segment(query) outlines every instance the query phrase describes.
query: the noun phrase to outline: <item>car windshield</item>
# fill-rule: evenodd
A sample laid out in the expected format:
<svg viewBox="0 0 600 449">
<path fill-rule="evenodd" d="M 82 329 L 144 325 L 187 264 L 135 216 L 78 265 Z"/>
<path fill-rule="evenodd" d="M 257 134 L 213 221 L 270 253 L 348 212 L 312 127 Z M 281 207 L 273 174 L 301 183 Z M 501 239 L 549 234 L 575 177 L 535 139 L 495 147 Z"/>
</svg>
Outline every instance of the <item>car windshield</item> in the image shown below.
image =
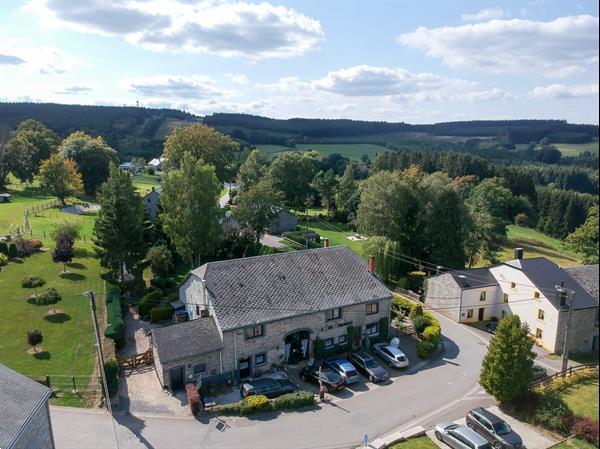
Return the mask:
<svg viewBox="0 0 600 449">
<path fill-rule="evenodd" d="M 325 380 L 329 382 L 336 383 L 340 381 L 341 379 L 339 375 L 333 371 L 329 370 L 327 371 L 322 371 L 322 375 Z"/>
<path fill-rule="evenodd" d="M 358 376 L 358 372 L 355 370 L 348 370 L 350 371 L 346 371 L 346 375 L 349 377 L 353 377 Z"/>
<path fill-rule="evenodd" d="M 493 424 L 493 427 L 496 434 L 500 435 L 504 435 L 510 433 L 512 430 L 510 426 L 505 422 L 502 422 L 504 421 Z"/>
<path fill-rule="evenodd" d="M 375 368 L 378 366 L 374 359 L 365 359 L 364 361 L 367 368 Z"/>
</svg>

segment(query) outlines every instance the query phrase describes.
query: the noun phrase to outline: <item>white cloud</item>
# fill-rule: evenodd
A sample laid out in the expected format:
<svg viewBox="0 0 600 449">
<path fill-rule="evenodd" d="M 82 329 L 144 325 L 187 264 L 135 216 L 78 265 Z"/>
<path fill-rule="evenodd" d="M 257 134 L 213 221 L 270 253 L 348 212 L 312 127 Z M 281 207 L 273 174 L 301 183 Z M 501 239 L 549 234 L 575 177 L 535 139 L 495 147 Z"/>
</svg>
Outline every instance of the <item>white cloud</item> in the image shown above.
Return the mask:
<svg viewBox="0 0 600 449">
<path fill-rule="evenodd" d="M 82 63 L 74 57 L 55 47 L 43 45 L 35 46 L 24 45 L 16 39 L 5 39 L 0 41 L 0 64 L 11 65 L 13 69 L 22 71 L 35 72 L 44 75 L 53 75 L 66 73 Z"/>
<path fill-rule="evenodd" d="M 499 8 L 488 8 L 480 10 L 476 13 L 472 14 L 462 14 L 462 20 L 466 22 L 482 22 L 491 20 L 496 19 L 502 19 L 508 17 L 508 15 L 503 9 Z"/>
<path fill-rule="evenodd" d="M 134 45 L 158 51 L 209 53 L 225 56 L 243 56 L 253 60 L 271 57 L 288 57 L 302 54 L 318 46 L 325 36 L 319 22 L 285 6 L 274 6 L 267 2 L 253 3 L 207 0 L 196 2 L 181 0 L 116 1 L 102 0 L 89 0 L 85 2 L 67 2 L 63 0 L 29 0 L 24 9 L 35 14 L 45 26 L 60 27 L 109 36 L 120 36 Z"/>
<path fill-rule="evenodd" d="M 5 54 L 0 54 L 0 65 L 19 65 L 25 63 L 25 61 L 17 56 Z"/>
<path fill-rule="evenodd" d="M 413 32 L 401 35 L 397 39 L 399 43 L 412 47 L 425 50 L 429 56 L 442 59 L 444 63 L 452 67 L 495 74 L 514 73 L 532 73 L 547 77 L 561 77 L 584 71 L 587 65 L 598 62 L 598 18 L 587 15 L 561 17 L 547 22 L 517 19 L 507 20 L 492 20 L 488 22 L 451 27 L 431 28 L 421 27 Z"/>
<path fill-rule="evenodd" d="M 546 98 L 571 98 L 593 96 L 598 96 L 599 92 L 599 84 L 580 84 L 576 85 L 554 84 L 545 86 L 538 86 L 529 92 L 529 96 L 532 98 L 537 98 L 541 99 Z"/>
<path fill-rule="evenodd" d="M 156 76 L 148 77 L 124 81 L 125 88 L 132 93 L 152 98 L 171 99 L 204 100 L 228 94 L 227 91 L 217 88 L 211 78 L 206 76 L 197 76 L 160 75 Z"/>
<path fill-rule="evenodd" d="M 76 85 L 74 86 L 68 86 L 63 88 L 62 90 L 57 91 L 53 92 L 60 95 L 75 95 L 84 94 L 84 95 L 93 90 L 92 89 L 92 88 L 88 86 L 80 86 Z"/>
</svg>

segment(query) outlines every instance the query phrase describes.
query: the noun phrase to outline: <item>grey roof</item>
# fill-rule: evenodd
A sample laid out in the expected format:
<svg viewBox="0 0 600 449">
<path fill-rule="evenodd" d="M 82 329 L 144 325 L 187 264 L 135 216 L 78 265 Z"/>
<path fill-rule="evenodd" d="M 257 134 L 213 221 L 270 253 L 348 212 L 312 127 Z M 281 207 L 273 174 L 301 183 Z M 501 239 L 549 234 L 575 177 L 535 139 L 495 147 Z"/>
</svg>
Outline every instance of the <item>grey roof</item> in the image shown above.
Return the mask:
<svg viewBox="0 0 600 449">
<path fill-rule="evenodd" d="M 568 272 L 572 278 L 574 278 L 589 295 L 598 303 L 599 299 L 599 264 L 589 265 L 567 268 L 563 269 Z"/>
<path fill-rule="evenodd" d="M 8 448 L 12 446 L 30 417 L 46 402 L 52 392 L 49 388 L 1 364 L 0 365 L 0 448 Z"/>
<path fill-rule="evenodd" d="M 573 277 L 571 277 L 570 273 L 553 262 L 543 257 L 538 258 L 518 259 L 506 262 L 505 264 L 516 268 L 522 270 L 527 277 L 541 290 L 546 290 L 545 296 L 556 308 L 560 308 L 559 301 L 559 297 L 548 293 L 549 290 L 555 290 L 555 286 L 564 282 L 564 287 L 575 292 L 574 301 L 574 309 L 583 309 L 597 306 L 598 302 L 591 297 Z"/>
<path fill-rule="evenodd" d="M 344 246 L 332 247 L 275 254 L 208 263 L 192 271 L 192 274 L 204 280 L 210 293 L 213 308 L 222 331 L 264 322 L 273 321 L 295 316 L 391 297 L 392 293 L 373 275 L 368 272 L 368 264 L 358 255 Z"/>
<path fill-rule="evenodd" d="M 156 328 L 151 331 L 153 344 L 157 351 L 159 359 L 162 364 L 171 362 L 185 358 L 215 351 L 223 347 L 221 336 L 215 322 L 213 317 L 206 317 L 164 327 Z"/>
<path fill-rule="evenodd" d="M 476 268 L 478 269 L 473 269 L 449 272 L 450 274 L 458 285 L 463 289 L 476 288 L 492 285 L 498 285 L 498 282 L 488 268 Z"/>
</svg>

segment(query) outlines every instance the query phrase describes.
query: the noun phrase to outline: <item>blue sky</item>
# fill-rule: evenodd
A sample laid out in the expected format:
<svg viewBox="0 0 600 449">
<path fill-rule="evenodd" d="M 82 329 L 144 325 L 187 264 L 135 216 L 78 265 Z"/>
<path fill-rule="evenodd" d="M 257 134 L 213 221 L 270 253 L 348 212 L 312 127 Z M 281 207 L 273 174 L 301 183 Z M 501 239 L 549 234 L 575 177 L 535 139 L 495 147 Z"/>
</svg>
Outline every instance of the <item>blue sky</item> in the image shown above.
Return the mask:
<svg viewBox="0 0 600 449">
<path fill-rule="evenodd" d="M 0 2 L 0 101 L 49 101 L 62 103 L 136 105 L 179 108 L 202 115 L 214 112 L 243 112 L 281 118 L 294 117 L 347 118 L 424 123 L 470 119 L 557 118 L 582 123 L 598 123 L 598 3 L 594 1 L 505 1 L 496 3 L 479 1 L 335 1 L 232 2 L 205 0 L 86 0 L 34 0 L 15 2 Z"/>
</svg>

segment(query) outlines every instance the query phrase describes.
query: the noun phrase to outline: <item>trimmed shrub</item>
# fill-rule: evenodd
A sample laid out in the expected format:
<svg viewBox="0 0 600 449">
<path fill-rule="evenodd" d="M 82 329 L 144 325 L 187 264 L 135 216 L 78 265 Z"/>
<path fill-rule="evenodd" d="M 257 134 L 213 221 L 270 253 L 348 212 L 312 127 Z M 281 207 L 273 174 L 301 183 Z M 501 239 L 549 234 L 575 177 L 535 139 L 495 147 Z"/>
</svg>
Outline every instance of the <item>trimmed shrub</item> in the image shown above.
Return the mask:
<svg viewBox="0 0 600 449">
<path fill-rule="evenodd" d="M 17 247 L 14 242 L 12 242 L 8 244 L 8 257 L 10 258 L 14 258 L 18 256 L 18 251 Z"/>
<path fill-rule="evenodd" d="M 210 411 L 216 414 L 223 415 L 237 415 L 237 416 L 241 415 L 241 405 L 243 401 L 239 401 L 234 403 L 228 404 L 217 405 L 211 408 Z"/>
<path fill-rule="evenodd" d="M 570 427 L 570 423 L 572 416 L 572 412 L 566 403 L 556 394 L 543 394 L 538 397 L 537 406 L 534 412 L 533 419 L 535 424 L 548 429 L 554 431 L 564 434 L 568 434 Z"/>
<path fill-rule="evenodd" d="M 394 311 L 401 313 L 406 316 L 410 314 L 410 312 L 418 305 L 406 299 L 399 296 L 395 296 L 392 301 L 391 306 Z"/>
<path fill-rule="evenodd" d="M 599 422 L 587 417 L 578 416 L 573 419 L 573 422 L 571 432 L 580 438 L 585 440 L 594 445 L 598 447 L 600 442 L 599 433 Z"/>
<path fill-rule="evenodd" d="M 150 322 L 154 323 L 171 319 L 175 310 L 170 306 L 158 306 L 160 307 L 155 307 L 151 309 L 150 314 Z"/>
<path fill-rule="evenodd" d="M 431 324 L 431 322 L 430 318 L 422 315 L 416 315 L 412 320 L 413 325 L 415 330 L 417 334 L 421 335 L 425 329 L 426 328 Z"/>
<path fill-rule="evenodd" d="M 106 306 L 107 310 L 107 317 L 108 325 L 104 333 L 105 337 L 109 338 L 115 341 L 115 343 L 118 348 L 122 347 L 125 342 L 125 326 L 122 315 L 122 308 L 120 291 L 114 285 L 107 284 Z"/>
<path fill-rule="evenodd" d="M 439 342 L 441 335 L 441 329 L 439 323 L 437 320 L 429 324 L 423 331 L 422 336 L 423 340 L 429 341 L 431 343 L 437 346 Z"/>
<path fill-rule="evenodd" d="M 104 368 L 109 395 L 112 397 L 118 392 L 119 384 L 119 367 L 117 361 L 114 359 L 110 359 L 105 362 Z"/>
<path fill-rule="evenodd" d="M 9 260 L 7 255 L 5 254 L 0 252 L 0 267 L 4 266 L 8 264 L 8 260 Z"/>
<path fill-rule="evenodd" d="M 423 309 L 421 305 L 420 304 L 416 304 L 411 310 L 409 315 L 410 319 L 414 321 L 414 319 L 418 316 L 422 316 L 423 314 Z"/>
<path fill-rule="evenodd" d="M 22 288 L 37 288 L 43 286 L 46 282 L 45 280 L 37 276 L 30 275 L 22 279 L 21 284 Z"/>
<path fill-rule="evenodd" d="M 290 393 L 280 396 L 276 398 L 272 401 L 272 408 L 275 410 L 282 410 L 299 408 L 307 406 L 314 405 L 315 401 L 315 398 L 313 393 L 306 391 L 295 391 L 297 392 Z"/>
<path fill-rule="evenodd" d="M 162 299 L 162 291 L 154 291 L 144 296 L 138 305 L 138 312 L 141 317 L 145 317 L 149 315 L 152 309 L 160 304 Z"/>
<path fill-rule="evenodd" d="M 53 288 L 49 288 L 43 293 L 39 295 L 35 298 L 35 303 L 38 305 L 46 305 L 55 304 L 62 300 L 62 299 L 58 292 Z"/>
<path fill-rule="evenodd" d="M 433 353 L 437 347 L 438 346 L 434 344 L 429 341 L 425 340 L 421 341 L 420 341 L 416 344 L 416 348 L 417 356 L 422 359 L 426 359 L 430 357 Z"/>
<path fill-rule="evenodd" d="M 198 392 L 194 384 L 188 381 L 185 386 L 188 402 L 192 415 L 197 415 L 199 411 L 200 403 L 200 397 Z"/>
<path fill-rule="evenodd" d="M 241 401 L 240 407 L 240 411 L 243 416 L 251 415 L 257 412 L 264 411 L 269 411 L 271 408 L 271 404 L 266 396 L 262 395 L 252 395 Z"/>
<path fill-rule="evenodd" d="M 4 240 L 0 240 L 0 254 L 4 254 L 4 255 L 8 256 L 8 245 Z"/>
</svg>

